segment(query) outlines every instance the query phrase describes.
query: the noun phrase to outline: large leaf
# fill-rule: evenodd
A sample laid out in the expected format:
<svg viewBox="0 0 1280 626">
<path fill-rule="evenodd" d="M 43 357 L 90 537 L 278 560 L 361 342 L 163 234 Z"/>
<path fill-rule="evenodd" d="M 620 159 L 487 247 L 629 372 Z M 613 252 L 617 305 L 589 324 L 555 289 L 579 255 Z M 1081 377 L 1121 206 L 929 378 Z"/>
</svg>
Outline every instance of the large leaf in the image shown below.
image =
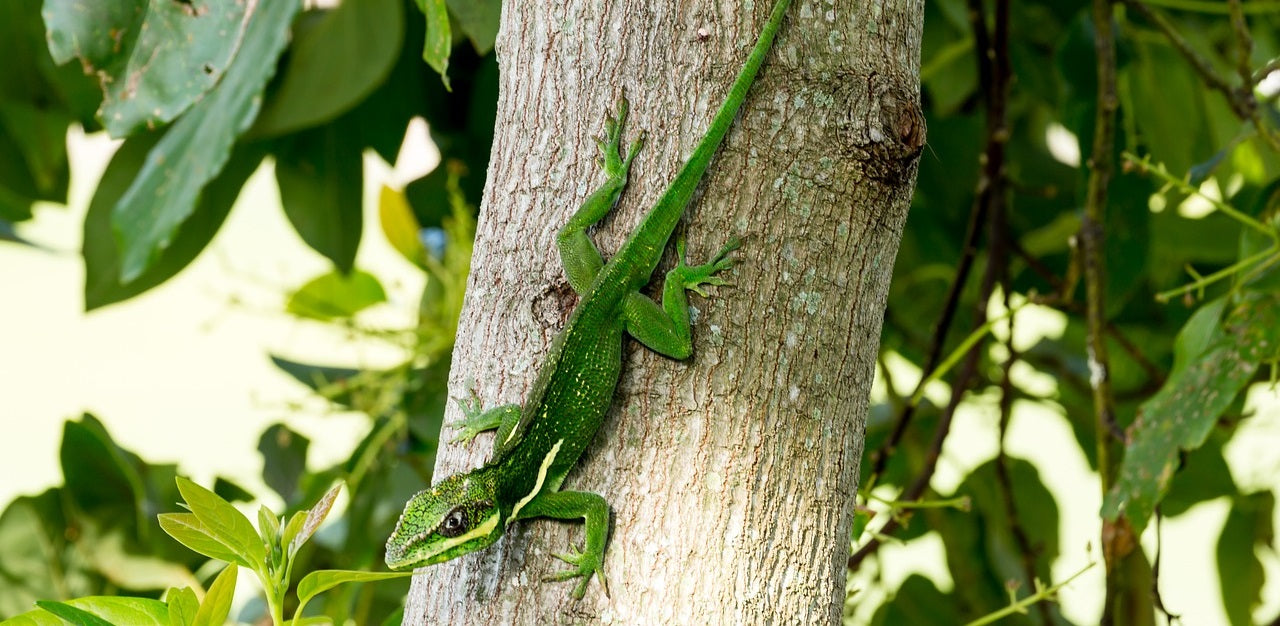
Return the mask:
<svg viewBox="0 0 1280 626">
<path fill-rule="evenodd" d="M 1101 512 L 1110 520 L 1124 514 L 1138 533 L 1142 531 L 1169 483 L 1177 466 L 1179 450 L 1194 450 L 1202 444 L 1219 418 L 1253 376 L 1259 364 L 1275 358 L 1280 344 L 1280 294 L 1246 293 L 1227 315 L 1222 329 L 1197 360 L 1170 377 L 1159 391 L 1142 405 L 1138 417 L 1127 432 L 1128 444 L 1117 481 L 1106 496 Z"/>
<path fill-rule="evenodd" d="M 85 71 L 98 75 L 104 95 L 100 118 L 113 137 L 124 137 L 143 127 L 154 127 L 167 123 L 186 110 L 222 78 L 247 33 L 246 27 L 252 19 L 249 12 L 268 12 L 271 4 L 291 4 L 287 2 L 176 2 L 172 0 L 101 0 L 87 3 L 80 0 L 45 0 L 43 13 L 48 29 L 49 49 L 55 61 L 62 64 L 78 56 Z M 252 62 L 270 66 L 270 62 L 256 57 Z M 258 51 L 246 46 L 245 54 L 254 54 Z"/>
<path fill-rule="evenodd" d="M 289 27 L 299 7 L 299 0 L 260 1 L 250 18 L 241 47 L 222 80 L 170 127 L 148 154 L 144 166 L 112 210 L 112 224 L 120 249 L 120 278 L 123 283 L 131 282 L 143 274 L 173 242 L 176 230 L 194 211 L 200 191 L 220 172 L 227 161 L 236 138 L 248 128 L 258 112 L 263 88 L 275 70 L 276 60 L 287 42 Z"/>
<path fill-rule="evenodd" d="M 296 131 L 330 121 L 355 106 L 387 78 L 399 55 L 404 35 L 404 9 L 401 0 L 363 0 L 343 2 L 333 9 L 298 22 L 279 88 L 270 96 L 251 132 L 256 136 L 273 136 Z"/>
<path fill-rule="evenodd" d="M 352 271 L 362 232 L 363 172 L 362 143 L 341 125 L 328 125 L 299 133 L 278 142 L 275 172 L 285 212 L 297 232 L 309 246 L 332 261 L 340 272 L 347 275 Z"/>
<path fill-rule="evenodd" d="M 125 282 L 120 280 L 120 256 L 112 233 L 111 218 L 112 208 L 144 165 L 147 154 L 159 137 L 153 133 L 130 138 L 116 152 L 99 182 L 84 222 L 83 255 L 85 266 L 84 298 L 86 311 L 128 299 L 163 283 L 189 265 L 210 242 L 226 218 L 248 177 L 255 171 L 265 155 L 262 146 L 238 146 L 222 172 L 203 189 L 193 213 L 183 222 L 171 244 L 162 251 L 158 259 L 135 279 Z"/>
</svg>

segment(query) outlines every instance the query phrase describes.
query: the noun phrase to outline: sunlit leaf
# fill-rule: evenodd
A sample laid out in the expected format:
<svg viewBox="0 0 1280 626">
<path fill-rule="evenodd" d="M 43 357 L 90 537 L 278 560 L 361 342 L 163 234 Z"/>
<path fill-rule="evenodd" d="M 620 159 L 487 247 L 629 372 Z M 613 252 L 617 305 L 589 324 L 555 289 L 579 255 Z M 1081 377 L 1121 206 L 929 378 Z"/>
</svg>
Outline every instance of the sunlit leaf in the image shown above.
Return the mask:
<svg viewBox="0 0 1280 626">
<path fill-rule="evenodd" d="M 194 591 L 188 587 L 170 588 L 166 597 L 168 608 L 170 626 L 194 626 L 197 614 L 200 608 L 198 599 Z"/>
<path fill-rule="evenodd" d="M 340 492 L 342 485 L 338 484 L 333 486 L 315 505 L 308 510 L 304 521 L 294 537 L 289 540 L 287 552 L 291 557 L 307 542 L 327 516 L 337 496 Z"/>
<path fill-rule="evenodd" d="M 412 574 L 412 572 L 376 572 L 333 570 L 320 570 L 308 574 L 297 584 L 297 594 L 300 602 L 306 602 L 323 592 L 344 583 L 353 582 L 367 582 L 401 578 Z"/>
<path fill-rule="evenodd" d="M 229 564 L 216 578 L 201 603 L 195 619 L 194 626 L 223 626 L 230 611 L 235 589 L 238 571 L 236 564 Z"/>
<path fill-rule="evenodd" d="M 420 235 L 421 228 L 403 192 L 384 185 L 379 194 L 379 216 L 383 232 L 389 242 L 406 260 L 417 265 L 422 265 L 424 250 Z"/>
<path fill-rule="evenodd" d="M 250 567 L 248 560 L 238 553 L 238 551 L 227 545 L 192 513 L 167 513 L 158 515 L 160 525 L 165 532 L 188 548 L 200 554 L 216 559 L 243 566 Z"/>
</svg>

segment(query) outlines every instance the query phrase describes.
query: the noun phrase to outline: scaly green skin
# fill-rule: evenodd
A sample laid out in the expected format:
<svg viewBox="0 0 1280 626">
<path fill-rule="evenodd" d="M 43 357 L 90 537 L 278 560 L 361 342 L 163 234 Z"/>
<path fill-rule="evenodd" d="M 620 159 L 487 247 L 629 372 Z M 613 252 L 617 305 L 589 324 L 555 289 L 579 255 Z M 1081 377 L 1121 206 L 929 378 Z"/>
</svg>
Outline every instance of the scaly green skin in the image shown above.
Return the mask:
<svg viewBox="0 0 1280 626">
<path fill-rule="evenodd" d="M 777 0 L 769 20 L 708 131 L 660 199 L 614 257 L 606 264 L 585 231 L 611 211 L 626 185 L 630 165 L 643 140 L 633 142 L 624 156 L 619 149 L 627 108 L 625 99 L 619 99 L 616 118 L 606 120 L 606 138 L 600 142 L 607 181 L 593 193 L 560 233 L 557 244 L 569 283 L 582 297 L 560 334 L 554 340 L 524 406 L 509 405 L 481 411 L 475 398 L 459 403 L 465 415 L 459 439 L 468 440 L 484 430 L 498 429 L 492 459 L 482 467 L 447 479 L 411 498 L 386 546 L 386 564 L 394 570 L 438 563 L 492 545 L 512 521 L 534 517 L 586 520 L 586 548 L 555 556 L 576 567 L 551 577 L 555 580 L 582 578 L 572 594 L 581 599 L 593 574 L 598 574 L 607 594 L 607 584 L 601 568 L 608 531 L 609 506 L 599 494 L 558 490 L 599 428 L 609 408 L 620 375 L 623 332 L 657 352 L 676 359 L 688 358 L 692 349 L 686 290 L 705 295 L 702 286 L 726 284 L 717 274 L 733 265 L 726 255 L 738 246 L 732 241 L 708 265 L 686 266 L 682 242 L 678 247 L 679 264 L 666 274 L 661 306 L 638 291 L 648 283 L 675 228 L 709 164 L 737 114 L 791 0 Z"/>
</svg>

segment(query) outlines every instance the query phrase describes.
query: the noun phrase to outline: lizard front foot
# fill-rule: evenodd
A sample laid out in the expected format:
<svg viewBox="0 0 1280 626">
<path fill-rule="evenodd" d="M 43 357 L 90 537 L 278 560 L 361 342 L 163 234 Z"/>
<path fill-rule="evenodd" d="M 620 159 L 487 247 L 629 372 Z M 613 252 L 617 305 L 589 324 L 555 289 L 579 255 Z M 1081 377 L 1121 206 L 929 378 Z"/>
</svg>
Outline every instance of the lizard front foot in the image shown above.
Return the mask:
<svg viewBox="0 0 1280 626">
<path fill-rule="evenodd" d="M 629 106 L 625 96 L 620 96 L 616 106 L 616 114 L 612 116 L 606 116 L 605 126 L 606 132 L 604 138 L 597 138 L 597 143 L 603 154 L 603 161 L 598 161 L 600 166 L 610 178 L 620 178 L 625 180 L 628 175 L 631 163 L 644 144 L 645 135 L 642 131 L 639 136 L 629 147 L 624 158 L 620 151 L 621 138 Z"/>
<path fill-rule="evenodd" d="M 741 246 L 741 241 L 734 237 L 725 245 L 709 263 L 696 266 L 686 266 L 685 243 L 683 239 L 677 240 L 677 253 L 678 259 L 677 266 L 673 270 L 686 290 L 696 293 L 704 297 L 708 297 L 707 292 L 701 287 L 728 285 L 732 284 L 716 275 L 730 268 L 735 264 L 734 259 L 730 258 L 729 254 Z"/>
<path fill-rule="evenodd" d="M 576 546 L 570 544 L 569 553 L 553 554 L 554 557 L 577 567 L 574 569 L 558 572 L 545 578 L 544 581 L 562 581 L 580 577 L 581 580 L 572 594 L 575 599 L 580 599 L 584 597 L 586 589 L 593 574 L 598 576 L 607 597 L 609 595 L 607 580 L 602 570 L 601 555 L 590 550 L 583 552 L 578 550 Z"/>
<path fill-rule="evenodd" d="M 482 432 L 493 429 L 498 427 L 498 420 L 494 419 L 496 416 L 482 410 L 480 399 L 473 389 L 467 398 L 456 400 L 459 409 L 463 412 L 465 419 L 453 422 L 450 426 L 460 431 L 452 440 L 452 442 L 466 444 Z"/>
</svg>

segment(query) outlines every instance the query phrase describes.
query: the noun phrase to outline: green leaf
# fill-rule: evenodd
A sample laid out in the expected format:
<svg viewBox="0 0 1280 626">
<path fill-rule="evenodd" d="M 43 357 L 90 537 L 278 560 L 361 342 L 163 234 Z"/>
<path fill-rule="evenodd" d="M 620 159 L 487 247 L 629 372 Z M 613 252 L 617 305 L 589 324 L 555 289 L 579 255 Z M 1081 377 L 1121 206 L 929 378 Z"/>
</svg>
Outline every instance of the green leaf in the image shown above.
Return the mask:
<svg viewBox="0 0 1280 626">
<path fill-rule="evenodd" d="M 1220 320 L 1228 299 L 1222 297 L 1205 304 L 1196 310 L 1180 330 L 1175 340 L 1174 353 L 1174 363 L 1169 374 L 1170 378 L 1177 377 L 1196 359 L 1201 356 L 1214 340 L 1223 336 Z"/>
<path fill-rule="evenodd" d="M 1233 502 L 1217 543 L 1216 550 L 1220 589 L 1228 618 L 1231 626 L 1247 626 L 1255 623 L 1251 613 L 1262 601 L 1261 593 L 1265 578 L 1265 572 L 1257 553 L 1257 549 L 1269 547 L 1274 539 L 1274 529 L 1272 523 L 1276 497 L 1268 491 L 1239 498 Z"/>
<path fill-rule="evenodd" d="M 270 545 L 275 543 L 280 531 L 280 519 L 265 505 L 261 505 L 258 512 L 258 521 L 259 535 L 266 544 Z"/>
<path fill-rule="evenodd" d="M 296 231 L 309 246 L 332 261 L 338 270 L 344 274 L 351 273 L 362 232 L 363 170 L 362 145 L 357 138 L 338 125 L 327 125 L 290 136 L 277 142 L 275 172 L 285 212 Z"/>
<path fill-rule="evenodd" d="M 226 620 L 229 613 L 235 590 L 237 575 L 237 566 L 231 563 L 216 578 L 206 594 L 195 619 L 194 626 L 222 626 Z"/>
<path fill-rule="evenodd" d="M 202 191 L 194 211 L 178 230 L 171 244 L 161 252 L 157 261 L 135 279 L 127 282 L 120 281 L 120 257 L 112 232 L 111 211 L 143 166 L 149 151 L 159 138 L 158 133 L 131 137 L 116 152 L 99 182 L 84 221 L 83 250 L 85 269 L 84 295 L 86 311 L 128 299 L 163 283 L 189 265 L 210 242 L 224 221 L 248 178 L 258 167 L 266 153 L 261 146 L 237 146 L 225 167 Z"/>
<path fill-rule="evenodd" d="M 309 512 L 304 510 L 296 512 L 291 516 L 282 533 L 281 543 L 286 546 L 291 545 L 302 530 L 306 523 Z"/>
<path fill-rule="evenodd" d="M 197 614 L 200 608 L 198 599 L 194 591 L 188 587 L 170 588 L 167 595 L 169 622 L 170 626 L 194 626 Z"/>
<path fill-rule="evenodd" d="M 298 482 L 306 470 L 306 458 L 309 445 L 309 439 L 293 431 L 283 424 L 277 423 L 267 428 L 260 437 L 257 449 L 262 454 L 264 463 L 263 476 L 264 482 L 279 494 L 286 503 L 294 503 L 299 495 Z"/>
<path fill-rule="evenodd" d="M 357 369 L 316 365 L 298 362 L 275 355 L 270 355 L 274 365 L 299 382 L 313 390 L 319 392 L 325 400 L 347 407 L 351 407 L 352 399 L 347 380 L 362 372 Z"/>
<path fill-rule="evenodd" d="M 78 56 L 85 72 L 99 76 L 104 97 L 101 119 L 113 137 L 121 138 L 144 126 L 153 127 L 167 123 L 196 102 L 221 79 L 246 36 L 247 11 L 265 12 L 268 3 L 221 2 L 193 3 L 162 0 L 132 0 L 89 2 L 74 0 L 45 0 L 43 13 L 48 29 L 49 50 L 60 65 Z M 246 44 L 240 56 L 256 52 Z"/>
<path fill-rule="evenodd" d="M 1141 406 L 1138 417 L 1127 432 L 1128 444 L 1117 481 L 1105 498 L 1102 512 L 1109 520 L 1125 515 L 1137 533 L 1141 533 L 1154 509 L 1166 490 L 1176 468 L 1179 450 L 1193 450 L 1201 446 L 1219 418 L 1249 381 L 1260 363 L 1274 359 L 1280 344 L 1280 294 L 1246 293 L 1228 314 L 1224 323 L 1225 332 L 1206 349 L 1195 363 L 1190 363 Z"/>
<path fill-rule="evenodd" d="M 216 477 L 213 492 L 228 502 L 251 502 L 255 499 L 254 495 L 246 489 L 235 483 L 223 477 Z"/>
<path fill-rule="evenodd" d="M 323 321 L 328 321 L 339 318 L 349 318 L 365 308 L 386 301 L 386 294 L 377 278 L 365 272 L 357 270 L 346 276 L 334 272 L 322 275 L 308 282 L 290 296 L 285 309 L 293 315 Z"/>
<path fill-rule="evenodd" d="M 447 73 L 448 63 L 452 45 L 451 29 L 445 0 L 416 0 L 420 9 L 424 14 L 426 21 L 426 39 L 423 52 L 423 60 L 439 74 L 446 89 L 451 90 L 449 79 Z"/>
<path fill-rule="evenodd" d="M 90 596 L 59 602 L 37 602 L 42 608 L 27 612 L 3 622 L 4 626 L 64 626 L 64 622 L 57 615 L 75 624 L 126 624 L 130 626 L 165 626 L 169 623 L 167 605 L 155 599 L 117 596 Z"/>
<path fill-rule="evenodd" d="M 1280 180 L 1276 180 L 1263 189 L 1249 213 L 1274 228 L 1280 225 Z M 1248 269 L 1237 275 L 1236 283 L 1255 291 L 1280 291 L 1280 264 L 1273 264 L 1265 269 L 1255 273 Z M 1241 228 L 1238 259 L 1243 260 L 1273 248 L 1276 244 L 1275 240 L 1252 228 Z M 1247 276 L 1247 281 L 1241 282 Z"/>
<path fill-rule="evenodd" d="M 105 512 L 126 517 L 128 523 L 140 525 L 146 523 L 141 519 L 145 489 L 137 469 L 130 461 L 127 454 L 115 444 L 100 422 L 91 415 L 85 414 L 80 421 L 67 421 L 64 426 L 60 452 L 61 463 L 67 491 L 82 510 L 101 514 Z"/>
<path fill-rule="evenodd" d="M 107 621 L 88 611 L 70 605 L 55 601 L 41 600 L 36 602 L 37 606 L 69 622 L 82 626 L 114 626 L 111 622 Z"/>
<path fill-rule="evenodd" d="M 484 55 L 493 49 L 499 26 L 499 21 L 501 10 L 501 0 L 446 0 L 448 8 L 460 26 L 462 31 L 471 41 L 478 54 Z"/>
<path fill-rule="evenodd" d="M 160 526 L 165 532 L 191 550 L 208 557 L 247 567 L 253 566 L 235 550 L 227 545 L 192 513 L 165 513 L 158 516 Z"/>
<path fill-rule="evenodd" d="M 297 585 L 297 593 L 300 603 L 306 603 L 317 595 L 344 583 L 357 582 L 367 582 L 401 578 L 412 574 L 412 572 L 375 572 L 340 570 L 319 570 L 306 575 Z"/>
<path fill-rule="evenodd" d="M 952 597 L 941 593 L 931 580 L 919 574 L 913 574 L 904 581 L 890 601 L 882 605 L 873 617 L 870 623 L 875 626 L 894 626 L 910 624 L 959 624 L 964 622 L 964 615 Z"/>
<path fill-rule="evenodd" d="M 1201 157 L 1212 153 L 1212 143 L 1206 124 L 1188 124 L 1187 119 L 1204 119 L 1206 114 L 1201 95 L 1206 89 L 1172 46 L 1160 39 L 1143 40 L 1135 46 L 1137 52 L 1127 83 L 1131 90 L 1136 111 L 1141 113 L 1132 116 L 1141 140 L 1149 148 L 1149 152 L 1175 172 L 1188 172 Z"/>
<path fill-rule="evenodd" d="M 362 0 L 342 3 L 330 10 L 308 12 L 295 26 L 290 52 L 278 89 L 270 95 L 251 132 L 255 136 L 275 136 L 326 123 L 354 107 L 386 80 L 397 59 L 403 41 L 405 16 L 401 0 Z"/>
<path fill-rule="evenodd" d="M 289 539 L 287 552 L 290 558 L 297 554 L 298 550 L 307 542 L 327 516 L 337 496 L 340 492 L 342 484 L 335 485 L 321 498 L 319 502 L 308 510 L 303 522 L 294 535 Z"/>
<path fill-rule="evenodd" d="M 213 492 L 183 477 L 177 477 L 177 485 L 191 511 L 212 535 L 216 539 L 235 552 L 247 562 L 249 568 L 254 568 L 263 562 L 264 550 L 257 533 L 249 520 L 235 508 Z"/>
<path fill-rule="evenodd" d="M 25 102 L 0 102 L 0 124 L 15 141 L 23 152 L 26 168 L 32 177 L 31 184 L 34 198 L 65 202 L 69 175 L 66 147 L 66 133 L 72 117 L 64 111 L 43 109 Z"/>
<path fill-rule="evenodd" d="M 388 241 L 406 260 L 421 267 L 424 261 L 424 251 L 420 236 L 421 228 L 404 193 L 384 185 L 380 191 L 378 208 L 382 230 Z"/>
<path fill-rule="evenodd" d="M 148 154 L 145 165 L 112 209 L 112 224 L 120 250 L 120 278 L 123 283 L 132 282 L 157 261 L 161 253 L 173 243 L 176 230 L 193 214 L 200 191 L 220 172 L 227 161 L 235 139 L 248 128 L 257 114 L 263 88 L 275 70 L 275 61 L 287 43 L 289 26 L 300 4 L 299 0 L 281 0 L 277 2 L 260 2 L 249 20 L 240 49 L 220 82 L 168 129 Z"/>
</svg>

